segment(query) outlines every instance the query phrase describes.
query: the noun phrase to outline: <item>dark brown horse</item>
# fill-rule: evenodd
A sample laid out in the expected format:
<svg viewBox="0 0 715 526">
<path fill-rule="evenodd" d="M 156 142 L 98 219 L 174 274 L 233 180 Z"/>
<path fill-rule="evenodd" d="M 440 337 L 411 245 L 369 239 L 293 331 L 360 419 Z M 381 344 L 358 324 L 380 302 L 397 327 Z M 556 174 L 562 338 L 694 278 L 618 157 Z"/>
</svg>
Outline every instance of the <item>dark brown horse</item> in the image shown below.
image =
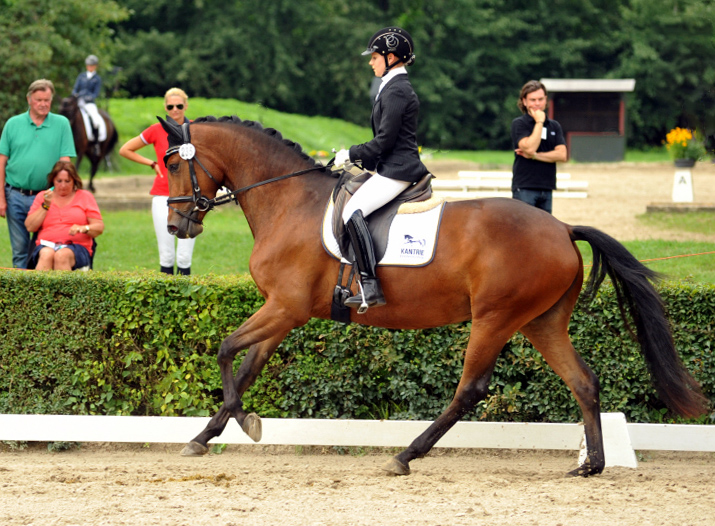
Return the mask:
<svg viewBox="0 0 715 526">
<path fill-rule="evenodd" d="M 77 154 L 75 166 L 78 170 L 81 162 L 85 155 L 91 163 L 89 189 L 94 193 L 93 179 L 98 169 L 101 160 L 107 158 L 111 153 L 118 140 L 118 134 L 114 124 L 107 112 L 101 109 L 98 111 L 106 123 L 107 133 L 107 138 L 103 141 L 99 143 L 99 149 L 95 148 L 96 143 L 88 140 L 85 126 L 76 97 L 72 96 L 62 99 L 60 107 L 59 113 L 67 118 L 70 122 L 74 139 L 76 154 Z"/>
<path fill-rule="evenodd" d="M 378 271 L 388 305 L 350 316 L 355 323 L 397 329 L 429 328 L 471 320 L 471 332 L 461 378 L 452 402 L 430 427 L 383 468 L 393 474 L 408 475 L 410 461 L 426 454 L 437 441 L 485 396 L 498 354 L 516 331 L 523 333 L 570 388 L 582 411 L 587 442 L 587 460 L 570 474 L 588 476 L 602 472 L 605 462 L 601 427 L 598 379 L 573 348 L 568 333 L 569 319 L 582 287 L 584 270 L 576 240 L 588 241 L 593 251 L 593 266 L 586 293 L 593 295 L 607 275 L 614 282 L 622 309 L 628 311 L 660 397 L 676 414 L 692 417 L 706 413 L 708 402 L 676 353 L 661 299 L 649 280 L 656 277 L 613 238 L 593 228 L 566 225 L 545 212 L 513 199 L 478 199 L 446 203 L 443 213 L 436 254 L 430 265 L 414 268 L 380 267 Z M 241 399 L 288 332 L 307 323 L 311 317 L 329 319 L 339 265 L 322 247 L 320 236 L 323 213 L 336 181 L 329 171 L 302 153 L 296 144 L 281 140 L 280 133 L 234 118 L 196 120 L 192 125 L 161 122 L 170 135 L 166 163 L 169 171 L 170 203 L 168 230 L 179 237 L 195 237 L 203 231 L 201 220 L 213 204 L 217 189 L 223 184 L 235 193 L 255 238 L 249 269 L 266 303 L 221 344 L 218 356 L 225 402 L 202 432 L 184 447 L 183 455 L 205 455 L 209 439 L 219 436 L 232 416 L 255 442 L 261 439 L 260 417 L 244 412 Z M 236 354 L 249 349 L 234 378 L 232 365 Z"/>
</svg>

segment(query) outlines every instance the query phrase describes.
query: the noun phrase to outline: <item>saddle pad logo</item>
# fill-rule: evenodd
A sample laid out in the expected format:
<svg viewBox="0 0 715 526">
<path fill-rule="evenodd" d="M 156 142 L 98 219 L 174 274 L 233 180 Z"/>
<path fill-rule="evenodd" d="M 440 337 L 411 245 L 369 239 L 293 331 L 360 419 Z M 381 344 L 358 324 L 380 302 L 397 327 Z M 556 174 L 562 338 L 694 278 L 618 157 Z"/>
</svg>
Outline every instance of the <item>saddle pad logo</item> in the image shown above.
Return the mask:
<svg viewBox="0 0 715 526">
<path fill-rule="evenodd" d="M 414 237 L 409 234 L 405 234 L 403 243 L 400 249 L 400 255 L 405 258 L 423 258 L 425 254 L 425 248 L 427 245 L 427 241 L 423 236 L 422 238 Z"/>
</svg>

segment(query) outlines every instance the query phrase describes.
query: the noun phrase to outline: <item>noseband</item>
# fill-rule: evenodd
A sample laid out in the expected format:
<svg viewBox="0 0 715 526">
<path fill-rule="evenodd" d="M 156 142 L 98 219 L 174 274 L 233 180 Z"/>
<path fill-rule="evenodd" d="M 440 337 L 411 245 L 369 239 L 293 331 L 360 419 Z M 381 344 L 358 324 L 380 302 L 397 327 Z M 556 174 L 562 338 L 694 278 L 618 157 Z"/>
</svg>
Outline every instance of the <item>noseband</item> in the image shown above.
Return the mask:
<svg viewBox="0 0 715 526">
<path fill-rule="evenodd" d="M 169 197 L 167 201 L 168 206 L 181 216 L 197 224 L 202 224 L 202 222 L 172 206 L 175 203 L 195 203 L 192 212 L 208 212 L 216 206 L 238 201 L 236 196 L 240 193 L 259 186 L 318 170 L 329 169 L 333 163 L 333 159 L 325 166 L 318 166 L 269 179 L 252 184 L 214 198 L 210 199 L 202 195 L 194 165 L 194 159 L 213 182 L 220 188 L 222 186 L 209 172 L 196 156 L 196 148 L 191 142 L 188 119 L 181 126 L 183 144 L 168 148 L 163 160 L 165 164 L 170 156 L 176 153 L 184 160 L 188 161 L 193 195 L 187 196 Z"/>
</svg>

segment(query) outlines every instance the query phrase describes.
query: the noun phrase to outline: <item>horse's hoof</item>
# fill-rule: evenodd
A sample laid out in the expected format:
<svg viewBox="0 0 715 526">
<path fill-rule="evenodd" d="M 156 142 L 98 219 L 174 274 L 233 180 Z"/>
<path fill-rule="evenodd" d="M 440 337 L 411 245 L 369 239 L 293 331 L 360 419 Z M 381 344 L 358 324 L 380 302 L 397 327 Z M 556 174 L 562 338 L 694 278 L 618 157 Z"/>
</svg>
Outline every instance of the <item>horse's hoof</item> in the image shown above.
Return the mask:
<svg viewBox="0 0 715 526">
<path fill-rule="evenodd" d="M 208 447 L 204 446 L 196 441 L 191 441 L 183 448 L 181 452 L 181 456 L 192 456 L 194 457 L 206 455 L 209 451 Z"/>
<path fill-rule="evenodd" d="M 590 467 L 587 462 L 566 474 L 567 477 L 587 477 L 600 474 L 603 470 L 603 466 L 599 467 Z"/>
<path fill-rule="evenodd" d="M 387 462 L 382 466 L 382 470 L 392 475 L 399 476 L 409 475 L 411 471 L 408 465 L 406 465 L 401 462 L 394 457 Z"/>
<path fill-rule="evenodd" d="M 251 413 L 246 416 L 242 425 L 242 430 L 255 442 L 259 442 L 262 437 L 262 423 L 260 418 L 256 413 Z"/>
</svg>

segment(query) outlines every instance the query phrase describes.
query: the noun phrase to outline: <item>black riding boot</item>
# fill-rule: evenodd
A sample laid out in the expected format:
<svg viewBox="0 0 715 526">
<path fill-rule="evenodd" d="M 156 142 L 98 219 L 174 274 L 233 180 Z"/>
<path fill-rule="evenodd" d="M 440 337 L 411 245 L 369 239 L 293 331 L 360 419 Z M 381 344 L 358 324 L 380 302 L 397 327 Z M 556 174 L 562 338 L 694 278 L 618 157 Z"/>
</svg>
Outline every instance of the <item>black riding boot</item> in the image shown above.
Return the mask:
<svg viewBox="0 0 715 526">
<path fill-rule="evenodd" d="M 368 307 L 378 307 L 386 304 L 379 279 L 376 276 L 376 261 L 372 239 L 366 223 L 360 210 L 357 210 L 350 218 L 346 224 L 346 228 L 355 256 L 355 262 L 359 271 L 359 279 L 361 286 L 361 293 L 351 297 L 345 300 L 345 305 L 352 308 L 357 308 L 359 313 L 364 313 Z"/>
<path fill-rule="evenodd" d="M 178 274 L 181 275 L 188 276 L 191 274 L 191 270 L 190 267 L 185 268 L 177 267 Z"/>
<path fill-rule="evenodd" d="M 163 273 L 167 274 L 172 275 L 174 274 L 174 270 L 173 266 L 171 267 L 167 267 L 161 266 L 160 268 L 160 272 Z"/>
</svg>

